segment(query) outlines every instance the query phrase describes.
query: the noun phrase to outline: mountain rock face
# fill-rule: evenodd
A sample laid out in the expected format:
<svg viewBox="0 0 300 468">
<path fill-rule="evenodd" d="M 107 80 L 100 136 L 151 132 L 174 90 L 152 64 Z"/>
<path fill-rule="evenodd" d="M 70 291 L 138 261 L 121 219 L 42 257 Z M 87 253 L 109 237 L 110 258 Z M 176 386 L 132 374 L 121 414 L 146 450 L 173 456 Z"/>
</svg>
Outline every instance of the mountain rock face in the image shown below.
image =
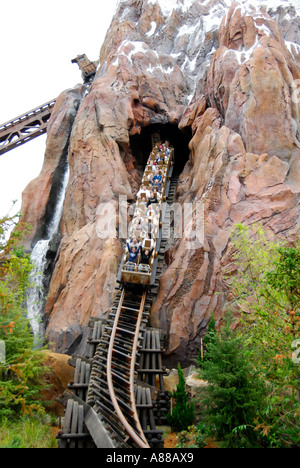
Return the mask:
<svg viewBox="0 0 300 468">
<path fill-rule="evenodd" d="M 25 220 L 33 226 L 28 248 L 42 237 L 51 211 L 67 155 L 70 171 L 61 226 L 62 237 L 46 303 L 47 336 L 58 352 L 73 353 L 80 343 L 83 331 L 90 317 L 105 317 L 113 301 L 115 284 L 122 248 L 115 229 L 116 237 L 106 240 L 99 236 L 102 208 L 107 203 L 117 207 L 120 195 L 133 203 L 141 178 L 141 170 L 150 150 L 150 134 L 158 130 L 175 148 L 176 165 L 183 169 L 176 192 L 179 204 L 204 202 L 204 238 L 202 244 L 191 250 L 187 234 L 171 246 L 166 255 L 167 267 L 160 281 L 159 293 L 151 315 L 152 325 L 166 330 L 169 336 L 167 353 L 170 365 L 179 361 L 188 363 L 197 352 L 211 314 L 219 321 L 230 298 L 223 282 L 223 271 L 236 268 L 231 262 L 232 252 L 230 233 L 235 223 L 250 224 L 259 220 L 275 235 L 292 237 L 299 226 L 300 168 L 299 101 L 297 87 L 300 83 L 300 22 L 294 2 L 190 0 L 121 0 L 101 50 L 99 67 L 94 81 L 90 87 L 80 86 L 62 93 L 58 100 L 49 125 L 44 167 L 40 175 L 24 192 L 22 209 Z"/>
</svg>

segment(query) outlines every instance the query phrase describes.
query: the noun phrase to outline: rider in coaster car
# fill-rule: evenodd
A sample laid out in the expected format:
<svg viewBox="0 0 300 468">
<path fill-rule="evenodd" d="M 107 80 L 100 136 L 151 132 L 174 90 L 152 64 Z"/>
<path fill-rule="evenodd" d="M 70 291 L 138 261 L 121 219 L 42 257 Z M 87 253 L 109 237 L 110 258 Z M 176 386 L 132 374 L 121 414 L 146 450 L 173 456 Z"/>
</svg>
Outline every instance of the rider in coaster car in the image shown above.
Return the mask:
<svg viewBox="0 0 300 468">
<path fill-rule="evenodd" d="M 141 252 L 141 261 L 139 267 L 139 271 L 144 270 L 145 267 L 148 267 L 148 271 L 150 270 L 150 266 L 149 263 L 151 256 L 153 252 L 153 248 L 152 250 L 145 249 L 147 250 Z"/>
<path fill-rule="evenodd" d="M 128 261 L 127 263 L 136 264 L 137 262 L 137 257 L 141 249 L 141 245 L 138 246 L 138 248 L 134 247 L 131 248 L 128 242 L 127 241 L 127 246 L 129 254 Z"/>
<path fill-rule="evenodd" d="M 157 200 L 154 194 L 154 192 L 151 192 L 150 199 L 149 197 L 148 203 L 148 207 L 152 204 L 157 204 Z"/>
<path fill-rule="evenodd" d="M 150 192 L 147 188 L 146 185 L 143 185 L 140 189 L 138 193 L 137 194 L 137 198 L 138 198 L 142 195 L 140 194 L 145 194 L 148 199 L 150 196 Z"/>
<path fill-rule="evenodd" d="M 133 247 L 137 249 L 141 244 L 141 241 L 140 243 L 135 235 L 131 240 L 127 241 L 127 242 L 132 250 Z"/>
<path fill-rule="evenodd" d="M 154 188 L 153 189 L 153 193 L 157 200 L 158 201 L 162 200 L 161 199 L 161 195 L 158 191 L 156 187 Z"/>
<path fill-rule="evenodd" d="M 159 172 L 158 169 L 152 179 L 152 184 L 153 188 L 156 187 L 157 187 L 158 191 L 162 190 L 161 189 L 162 180 L 162 176 Z"/>
</svg>

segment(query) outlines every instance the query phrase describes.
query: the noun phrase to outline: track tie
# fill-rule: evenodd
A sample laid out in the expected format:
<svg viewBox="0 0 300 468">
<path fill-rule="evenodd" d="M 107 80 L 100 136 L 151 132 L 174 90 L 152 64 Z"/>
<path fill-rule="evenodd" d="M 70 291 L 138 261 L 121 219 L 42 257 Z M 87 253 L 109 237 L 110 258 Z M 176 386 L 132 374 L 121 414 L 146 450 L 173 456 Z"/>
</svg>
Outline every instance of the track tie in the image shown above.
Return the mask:
<svg viewBox="0 0 300 468">
<path fill-rule="evenodd" d="M 125 379 L 124 378 L 124 377 L 118 375 L 115 370 L 113 371 L 112 372 L 112 377 L 115 378 L 116 381 L 119 381 L 127 387 L 130 387 L 130 381 L 129 381 Z"/>
</svg>

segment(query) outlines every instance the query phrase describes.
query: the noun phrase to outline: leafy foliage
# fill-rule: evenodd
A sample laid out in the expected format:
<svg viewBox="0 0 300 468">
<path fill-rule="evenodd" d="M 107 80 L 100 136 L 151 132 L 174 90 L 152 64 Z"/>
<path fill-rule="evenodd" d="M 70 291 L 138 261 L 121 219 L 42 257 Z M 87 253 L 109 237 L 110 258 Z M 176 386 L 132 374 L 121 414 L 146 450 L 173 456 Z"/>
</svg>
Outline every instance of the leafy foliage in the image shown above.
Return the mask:
<svg viewBox="0 0 300 468">
<path fill-rule="evenodd" d="M 26 316 L 26 294 L 30 281 L 30 274 L 32 267 L 29 255 L 25 253 L 22 242 L 28 231 L 28 226 L 19 221 L 8 241 L 6 240 L 8 231 L 16 221 L 16 217 L 6 217 L 0 220 L 0 236 L 2 253 L 0 263 L 0 340 L 5 341 L 6 351 L 6 364 L 0 364 L 0 419 L 13 417 L 35 411 L 42 407 L 38 397 L 43 386 L 42 376 L 47 370 L 42 363 L 44 359 L 41 352 L 33 351 L 33 344 L 34 340 L 30 324 Z"/>
<path fill-rule="evenodd" d="M 175 448 L 204 448 L 207 443 L 206 438 L 206 428 L 200 422 L 197 426 L 193 425 L 193 426 L 188 427 L 188 430 L 181 431 L 178 435 L 178 442 Z"/>
<path fill-rule="evenodd" d="M 202 404 L 206 407 L 206 415 L 205 420 L 217 437 L 223 440 L 228 447 L 251 447 L 257 445 L 257 438 L 254 429 L 255 425 L 254 421 L 261 404 L 264 394 L 264 386 L 257 372 L 249 360 L 242 337 L 233 332 L 230 327 L 230 320 L 228 319 L 222 331 L 215 335 L 215 339 L 208 345 L 207 358 L 203 363 L 203 370 L 200 376 L 209 382 L 206 393 L 202 400 Z"/>
<path fill-rule="evenodd" d="M 173 408 L 172 414 L 167 414 L 168 421 L 173 430 L 178 432 L 183 431 L 193 424 L 195 417 L 195 413 L 194 406 L 193 402 L 188 403 L 188 397 L 186 391 L 186 385 L 184 375 L 182 370 L 180 364 L 178 364 L 178 372 L 179 382 L 176 391 L 171 395 L 175 400 L 175 405 Z"/>
<path fill-rule="evenodd" d="M 299 364 L 295 364 L 292 360 L 292 345 L 295 339 L 300 338 L 300 243 L 298 238 L 291 246 L 285 241 L 278 241 L 270 240 L 268 233 L 260 224 L 251 228 L 237 224 L 233 237 L 233 242 L 235 249 L 234 260 L 237 266 L 235 277 L 229 275 L 226 280 L 229 287 L 234 294 L 236 307 L 242 312 L 242 327 L 243 339 L 248 349 L 248 358 L 255 366 L 266 383 L 267 395 L 264 401 L 264 406 L 257 418 L 256 430 L 264 439 L 264 443 L 272 447 L 299 447 L 300 400 L 299 381 L 300 373 Z"/>
</svg>

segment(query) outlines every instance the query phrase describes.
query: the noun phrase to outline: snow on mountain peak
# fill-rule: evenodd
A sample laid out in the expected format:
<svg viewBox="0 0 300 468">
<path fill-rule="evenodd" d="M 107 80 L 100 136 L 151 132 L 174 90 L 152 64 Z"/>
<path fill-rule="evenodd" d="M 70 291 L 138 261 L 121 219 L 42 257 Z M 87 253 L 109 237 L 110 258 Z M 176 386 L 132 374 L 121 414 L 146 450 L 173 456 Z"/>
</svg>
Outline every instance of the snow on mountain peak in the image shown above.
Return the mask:
<svg viewBox="0 0 300 468">
<path fill-rule="evenodd" d="M 173 10 L 181 10 L 186 13 L 192 6 L 195 3 L 201 4 L 203 6 L 208 6 L 213 2 L 210 0 L 148 0 L 148 4 L 158 4 L 162 12 L 165 16 L 169 16 Z M 236 0 L 240 5 L 240 6 L 245 8 L 245 9 L 253 7 L 255 8 L 264 6 L 268 9 L 275 10 L 279 7 L 287 7 L 291 5 L 295 7 L 298 13 L 300 13 L 300 0 Z M 228 8 L 232 5 L 233 1 L 229 0 L 220 0 L 218 5 L 222 8 L 223 7 Z"/>
<path fill-rule="evenodd" d="M 120 0 L 118 4 L 117 16 L 119 23 L 124 21 L 124 27 L 129 36 L 122 36 L 121 46 L 114 57 L 113 65 L 118 65 L 120 56 L 125 55 L 130 63 L 138 53 L 144 55 L 147 73 L 152 73 L 154 69 L 158 69 L 164 73 L 171 74 L 175 69 L 175 64 L 185 77 L 189 89 L 192 97 L 196 83 L 204 77 L 213 56 L 219 46 L 219 36 L 218 32 L 224 18 L 226 19 L 231 6 L 235 4 L 235 11 L 241 10 L 242 15 L 248 15 L 253 17 L 258 32 L 256 40 L 251 47 L 239 44 L 228 49 L 224 54 L 229 56 L 235 54 L 238 63 L 242 64 L 250 59 L 254 50 L 260 46 L 262 35 L 268 36 L 273 35 L 265 11 L 277 21 L 288 49 L 294 57 L 300 53 L 298 28 L 299 18 L 294 24 L 295 14 L 300 15 L 300 0 L 151 0 Z M 170 56 L 171 61 L 165 67 L 160 61 L 160 56 Z M 156 63 L 152 56 L 154 52 L 158 56 Z"/>
</svg>

